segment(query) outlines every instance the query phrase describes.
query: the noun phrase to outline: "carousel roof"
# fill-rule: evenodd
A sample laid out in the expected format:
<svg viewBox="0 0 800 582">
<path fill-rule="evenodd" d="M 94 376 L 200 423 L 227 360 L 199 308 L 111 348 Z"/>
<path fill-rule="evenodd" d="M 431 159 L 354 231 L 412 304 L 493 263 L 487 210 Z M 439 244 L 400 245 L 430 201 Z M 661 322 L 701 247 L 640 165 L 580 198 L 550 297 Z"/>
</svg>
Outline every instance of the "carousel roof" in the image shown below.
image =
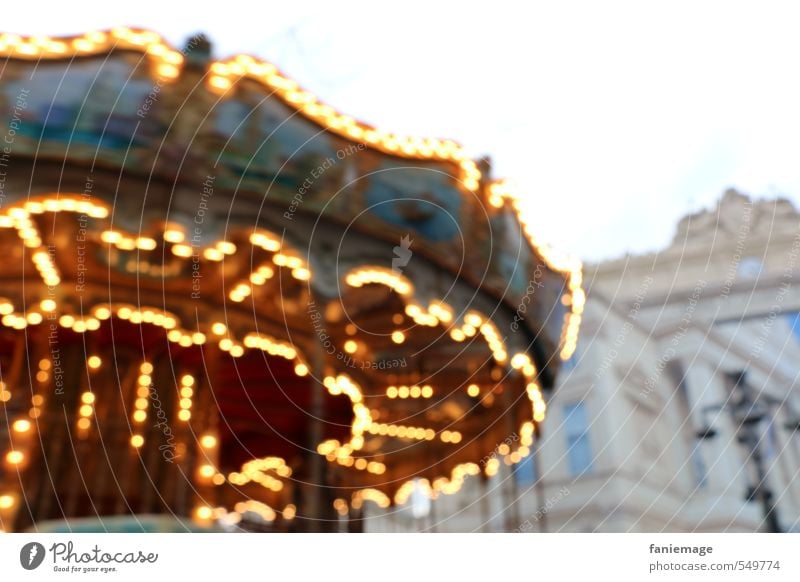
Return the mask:
<svg viewBox="0 0 800 582">
<path fill-rule="evenodd" d="M 311 447 L 334 467 L 326 484 L 351 503 L 404 501 L 414 478 L 423 478 L 433 494 L 456 491 L 467 475 L 495 472 L 501 460 L 513 465 L 526 455 L 546 412 L 542 389 L 552 385 L 559 363 L 574 352 L 584 302 L 580 265 L 536 240 L 521 217 L 518 201 L 508 181 L 489 179 L 487 164 L 474 161 L 453 141 L 404 137 L 366 125 L 325 105 L 269 64 L 246 54 L 214 61 L 204 37 L 194 37 L 179 51 L 150 31 L 119 28 L 68 38 L 0 36 L 0 53 L 8 59 L 0 77 L 0 108 L 7 121 L 0 228 L 0 243 L 11 259 L 0 281 L 2 324 L 11 332 L 57 320 L 65 343 L 92 333 L 97 352 L 124 341 L 169 355 L 177 388 L 191 395 L 194 379 L 204 375 L 219 419 L 207 422 L 221 448 L 205 478 L 220 490 L 221 505 L 254 503 L 250 487 L 270 490 L 264 505 L 251 510 L 269 515 L 284 482 L 315 478 L 304 470 L 311 432 L 318 437 Z M 213 346 L 220 362 L 209 371 L 206 351 Z M 314 380 L 325 386 L 325 398 L 313 398 Z M 510 433 L 519 438 L 496 454 Z M 182 408 L 180 419 L 189 422 L 189 408 Z M 314 434 L 314 419 L 326 427 Z M 60 284 L 53 297 L 43 292 Z"/>
</svg>

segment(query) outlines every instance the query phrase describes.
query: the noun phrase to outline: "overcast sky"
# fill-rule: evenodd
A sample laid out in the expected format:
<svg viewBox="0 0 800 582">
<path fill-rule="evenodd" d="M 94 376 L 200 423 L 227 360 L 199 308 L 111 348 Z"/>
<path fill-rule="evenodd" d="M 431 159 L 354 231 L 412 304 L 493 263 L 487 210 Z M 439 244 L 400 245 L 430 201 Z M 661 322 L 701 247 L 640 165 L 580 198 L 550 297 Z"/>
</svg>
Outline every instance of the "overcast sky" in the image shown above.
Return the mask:
<svg viewBox="0 0 800 582">
<path fill-rule="evenodd" d="M 1 28 L 15 33 L 63 35 L 119 25 L 140 26 L 155 30 L 179 47 L 192 32 L 205 31 L 214 42 L 216 57 L 247 51 L 270 61 L 334 107 L 368 123 L 405 134 L 454 138 L 476 155 L 490 155 L 498 176 L 511 178 L 523 188 L 528 217 L 541 238 L 588 261 L 653 250 L 668 243 L 679 216 L 712 205 L 726 187 L 734 186 L 757 197 L 783 195 L 797 201 L 800 189 L 800 7 L 793 3 L 661 2 L 518 3 L 524 10 L 496 2 L 467 3 L 413 2 L 347 4 L 343 2 L 255 2 L 175 2 L 138 0 L 106 3 L 54 2 L 5 11 Z"/>
</svg>

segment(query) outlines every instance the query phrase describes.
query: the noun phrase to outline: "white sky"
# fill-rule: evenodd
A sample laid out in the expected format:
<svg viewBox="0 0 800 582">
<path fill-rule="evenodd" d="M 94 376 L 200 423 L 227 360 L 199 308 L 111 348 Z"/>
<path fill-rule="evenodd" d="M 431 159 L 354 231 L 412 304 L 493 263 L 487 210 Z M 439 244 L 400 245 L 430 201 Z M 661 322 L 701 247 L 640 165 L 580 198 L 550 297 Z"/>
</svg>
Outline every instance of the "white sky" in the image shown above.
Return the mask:
<svg viewBox="0 0 800 582">
<path fill-rule="evenodd" d="M 678 2 L 544 2 L 509 4 L 490 2 L 304 2 L 300 8 L 288 2 L 125 0 L 118 2 L 40 2 L 4 12 L 1 28 L 15 33 L 65 35 L 118 25 L 141 26 L 157 31 L 179 47 L 192 32 L 205 31 L 214 42 L 216 57 L 245 51 L 270 61 L 335 108 L 385 129 L 415 135 L 454 138 L 476 155 L 490 154 L 498 177 L 509 177 L 524 189 L 528 216 L 540 238 L 585 259 L 594 260 L 655 249 L 668 243 L 680 215 L 711 205 L 726 187 L 733 186 L 758 197 L 780 195 L 800 200 L 800 6 L 790 3 Z"/>
</svg>

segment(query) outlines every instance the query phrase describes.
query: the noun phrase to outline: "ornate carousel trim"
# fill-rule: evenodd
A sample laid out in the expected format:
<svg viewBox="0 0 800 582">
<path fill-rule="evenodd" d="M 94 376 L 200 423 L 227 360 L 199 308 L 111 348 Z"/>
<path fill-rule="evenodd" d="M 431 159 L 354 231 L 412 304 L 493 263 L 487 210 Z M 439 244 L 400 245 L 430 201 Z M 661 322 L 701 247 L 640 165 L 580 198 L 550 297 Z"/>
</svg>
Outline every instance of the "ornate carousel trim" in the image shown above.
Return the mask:
<svg viewBox="0 0 800 582">
<path fill-rule="evenodd" d="M 476 164 L 459 144 L 451 140 L 402 136 L 373 127 L 337 111 L 281 73 L 274 64 L 240 53 L 225 60 L 212 61 L 209 66 L 208 87 L 218 93 L 227 92 L 240 79 L 249 78 L 270 89 L 297 112 L 331 132 L 347 139 L 359 140 L 384 153 L 409 159 L 450 161 L 460 167 L 459 181 L 464 190 L 473 194 L 481 188 L 481 173 Z M 54 60 L 103 54 L 113 50 L 132 50 L 148 56 L 152 63 L 154 76 L 169 82 L 180 76 L 185 60 L 185 54 L 171 46 L 157 33 L 147 30 L 118 27 L 107 31 L 93 31 L 71 37 L 25 36 L 9 33 L 0 34 L 0 56 L 31 60 L 47 59 Z M 491 206 L 500 209 L 508 202 L 522 225 L 532 247 L 550 268 L 567 277 L 569 293 L 563 299 L 570 307 L 561 337 L 560 358 L 568 360 L 575 351 L 585 299 L 582 283 L 582 266 L 579 260 L 562 255 L 536 238 L 522 213 L 518 195 L 508 180 L 495 180 L 488 184 L 488 199 Z"/>
</svg>

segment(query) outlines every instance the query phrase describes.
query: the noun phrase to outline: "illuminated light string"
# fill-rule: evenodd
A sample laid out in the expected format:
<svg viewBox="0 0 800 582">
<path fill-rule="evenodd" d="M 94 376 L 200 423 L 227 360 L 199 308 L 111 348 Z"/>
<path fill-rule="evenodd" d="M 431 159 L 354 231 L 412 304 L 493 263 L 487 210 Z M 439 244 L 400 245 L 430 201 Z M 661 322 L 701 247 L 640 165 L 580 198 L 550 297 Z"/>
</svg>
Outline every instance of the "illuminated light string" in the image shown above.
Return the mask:
<svg viewBox="0 0 800 582">
<path fill-rule="evenodd" d="M 108 217 L 108 210 L 105 206 L 67 196 L 30 200 L 8 209 L 0 218 L 0 227 L 14 227 L 25 244 L 37 247 L 33 260 L 45 283 L 54 286 L 61 281 L 49 253 L 41 246 L 41 238 L 30 219 L 30 214 L 65 211 L 86 213 L 96 218 Z M 567 315 L 562 337 L 561 357 L 567 359 L 574 351 L 586 296 L 581 287 L 580 263 L 569 264 L 566 259 L 557 259 L 550 249 L 532 242 L 546 260 L 549 267 L 560 272 L 568 272 L 570 294 L 564 297 L 572 307 Z M 375 267 L 363 267 L 350 272 L 345 278 L 346 283 L 354 287 L 360 287 L 366 284 L 381 284 L 391 288 L 405 299 L 413 293 L 413 286 L 408 279 L 387 269 Z M 463 326 L 451 330 L 451 335 L 457 342 L 470 337 L 479 329 L 489 345 L 497 361 L 505 361 L 505 349 L 494 324 L 475 312 L 466 314 Z M 281 248 L 280 241 L 270 233 L 258 231 L 250 235 L 251 244 L 275 253 L 272 260 L 276 265 L 292 269 L 292 274 L 299 280 L 308 280 L 311 274 L 306 264 L 293 253 L 286 254 L 277 252 Z M 425 309 L 408 299 L 405 311 L 419 325 L 434 326 L 452 321 L 453 309 L 442 301 L 434 301 Z M 117 245 L 124 250 L 151 250 L 155 248 L 155 238 L 130 236 L 117 231 L 106 230 L 99 236 L 103 242 Z M 227 241 L 219 241 L 205 251 L 214 250 L 219 255 L 207 255 L 216 260 L 236 252 L 236 245 Z M 251 293 L 250 283 L 239 283 L 231 293 L 232 299 L 239 301 Z M 270 277 L 274 272 L 261 265 L 251 276 L 251 283 L 259 283 Z M 184 235 L 173 227 L 168 227 L 164 234 L 165 239 L 178 240 Z M 7 319 L 9 327 L 24 329 L 25 323 L 17 317 L 12 316 Z M 46 300 L 42 302 L 43 311 L 51 311 L 55 308 L 53 300 Z M 40 314 L 32 313 L 27 323 L 39 323 Z M 176 254 L 189 258 L 192 254 L 192 248 L 185 245 L 188 252 Z M 172 334 L 183 345 L 188 345 L 189 340 Z M 393 340 L 400 344 L 406 336 L 399 340 L 394 331 Z M 78 323 L 76 332 L 81 330 L 83 323 Z M 233 349 L 233 355 L 240 353 L 241 349 Z M 173 253 L 182 245 L 173 245 Z M 97 325 L 92 322 L 83 322 L 90 326 Z"/>
<path fill-rule="evenodd" d="M 475 192 L 480 187 L 481 171 L 461 146 L 450 140 L 426 139 L 401 136 L 366 125 L 320 102 L 314 95 L 298 86 L 296 82 L 282 75 L 274 65 L 246 55 L 237 55 L 227 60 L 211 62 L 207 87 L 216 92 L 227 92 L 239 78 L 248 77 L 268 88 L 300 113 L 340 136 L 368 144 L 374 148 L 393 155 L 407 158 L 449 161 L 458 165 L 461 185 L 466 191 Z M 157 33 L 118 26 L 110 31 L 95 31 L 71 38 L 28 37 L 12 34 L 0 34 L 0 55 L 30 60 L 55 59 L 102 54 L 117 49 L 135 50 L 149 56 L 156 76 L 167 81 L 179 77 L 185 59 L 181 53 L 168 45 Z"/>
<path fill-rule="evenodd" d="M 239 55 L 225 61 L 218 61 L 211 64 L 208 85 L 211 90 L 220 93 L 228 92 L 237 80 L 248 77 L 264 85 L 306 117 L 318 123 L 330 131 L 351 140 L 365 143 L 386 153 L 406 158 L 440 160 L 454 162 L 459 166 L 459 178 L 464 189 L 473 193 L 479 188 L 481 173 L 474 161 L 468 157 L 462 148 L 453 141 L 415 138 L 396 135 L 361 123 L 349 116 L 339 113 L 329 106 L 321 103 L 314 95 L 298 86 L 296 82 L 281 75 L 275 66 L 246 55 Z"/>
<path fill-rule="evenodd" d="M 401 399 L 405 399 L 409 398 L 414 399 L 422 398 L 427 399 L 432 398 L 434 392 L 433 388 L 429 385 L 420 386 L 416 385 L 410 386 L 402 385 L 400 386 L 389 386 L 386 390 L 386 396 L 391 399 L 399 398 Z"/>
<path fill-rule="evenodd" d="M 523 422 L 519 430 L 521 435 L 518 448 L 502 456 L 506 465 L 518 464 L 529 454 L 533 440 L 535 423 L 543 423 L 546 413 L 546 404 L 537 379 L 537 369 L 526 353 L 517 353 L 509 360 L 506 347 L 495 324 L 477 311 L 471 310 L 465 314 L 461 325 L 453 325 L 450 329 L 450 335 L 453 340 L 460 342 L 479 333 L 492 351 L 493 357 L 498 363 L 509 363 L 512 369 L 520 370 L 526 381 L 526 392 L 531 404 L 532 421 Z M 413 294 L 413 285 L 403 275 L 378 267 L 363 267 L 347 273 L 344 283 L 357 288 L 370 283 L 381 284 L 395 290 L 406 302 L 405 313 L 420 325 L 434 326 L 452 322 L 453 309 L 442 301 L 432 302 L 427 310 L 407 298 Z M 371 423 L 366 430 L 372 434 L 398 437 L 401 429 L 405 429 L 403 438 L 416 438 L 416 427 L 404 427 Z M 388 398 L 411 397 L 411 387 L 406 387 L 409 392 L 401 391 L 403 387 L 389 386 L 386 392 Z M 459 443 L 461 436 L 457 431 L 443 431 L 441 439 L 445 442 Z M 498 462 L 487 464 L 485 470 L 488 474 L 497 472 Z M 455 480 L 453 485 L 448 485 L 448 491 L 460 486 L 461 480 Z M 580 269 L 577 270 L 576 288 L 580 291 Z M 477 396 L 481 390 L 476 391 L 470 387 L 467 392 L 472 396 Z M 333 454 L 326 449 L 329 459 Z M 421 433 L 424 438 L 431 433 Z M 459 435 L 452 439 L 452 433 Z"/>
<path fill-rule="evenodd" d="M 6 213 L 0 214 L 0 228 L 15 228 L 20 238 L 26 246 L 34 248 L 33 261 L 44 282 L 50 286 L 56 286 L 60 281 L 60 277 L 47 250 L 43 248 L 40 235 L 29 215 L 50 212 L 68 211 L 85 214 L 96 219 L 108 218 L 109 208 L 105 205 L 77 199 L 74 195 L 62 195 L 58 198 L 43 198 L 31 200 L 13 206 Z M 237 246 L 230 241 L 220 240 L 202 249 L 196 249 L 184 243 L 185 235 L 176 225 L 168 225 L 160 237 L 169 245 L 171 254 L 182 259 L 190 259 L 196 254 L 201 254 L 203 258 L 213 262 L 221 261 L 237 252 Z M 310 281 L 311 272 L 308 266 L 295 251 L 280 252 L 281 244 L 272 234 L 262 231 L 255 231 L 250 237 L 251 244 L 274 253 L 272 261 L 276 266 L 289 268 L 294 278 L 300 281 Z M 157 239 L 119 230 L 106 229 L 99 234 L 99 241 L 122 251 L 155 251 L 158 246 Z M 251 284 L 262 285 L 275 274 L 271 266 L 264 264 L 250 274 L 249 281 L 236 284 L 230 294 L 232 300 L 239 302 L 252 293 Z"/>
<path fill-rule="evenodd" d="M 428 307 L 424 308 L 412 299 L 414 289 L 413 285 L 405 276 L 381 267 L 360 267 L 347 273 L 344 278 L 345 283 L 351 287 L 358 288 L 368 284 L 376 284 L 385 286 L 396 291 L 405 303 L 404 312 L 416 323 L 423 326 L 433 327 L 452 323 L 454 319 L 454 309 L 443 301 L 431 301 Z M 464 315 L 464 321 L 461 326 L 455 325 L 450 328 L 450 336 L 456 341 L 463 341 L 468 337 L 473 337 L 479 331 L 492 352 L 494 359 L 499 363 L 504 363 L 508 356 L 506 347 L 495 325 L 490 319 L 474 310 L 472 310 Z M 406 338 L 404 333 L 400 342 L 392 338 L 396 343 L 402 343 Z M 344 349 L 350 353 L 347 344 Z"/>
<path fill-rule="evenodd" d="M 295 518 L 297 510 L 295 505 L 290 503 L 279 512 L 263 502 L 252 499 L 235 503 L 233 512 L 223 507 L 212 507 L 208 505 L 201 505 L 196 507 L 193 512 L 194 519 L 201 524 L 208 524 L 215 520 L 226 525 L 233 526 L 241 522 L 246 514 L 250 514 L 250 520 L 253 516 L 262 521 L 270 523 L 276 520 L 279 514 L 285 521 L 290 521 Z"/>
<path fill-rule="evenodd" d="M 564 326 L 562 331 L 560 356 L 562 360 L 568 360 L 573 354 L 577 344 L 578 335 L 586 298 L 585 292 L 582 288 L 582 265 L 579 260 L 564 255 L 537 239 L 525 217 L 520 203 L 520 199 L 509 180 L 498 180 L 490 183 L 488 188 L 489 202 L 494 208 L 503 208 L 507 200 L 516 215 L 531 245 L 549 268 L 567 277 L 568 292 L 563 299 L 566 305 L 570 306 L 570 311 L 566 314 Z"/>
<path fill-rule="evenodd" d="M 390 498 L 385 494 L 379 490 L 372 488 L 366 488 L 353 493 L 351 497 L 351 506 L 355 509 L 360 509 L 365 501 L 369 501 L 375 503 L 380 508 L 388 508 L 391 504 Z"/>
<path fill-rule="evenodd" d="M 76 422 L 76 426 L 80 433 L 85 433 L 91 426 L 92 419 L 95 413 L 95 404 L 96 398 L 94 393 L 90 391 L 86 391 L 81 394 L 80 403 L 78 410 L 78 418 Z"/>
<path fill-rule="evenodd" d="M 151 307 L 140 307 L 130 304 L 97 304 L 85 315 L 62 314 L 58 319 L 59 325 L 78 333 L 94 331 L 100 328 L 101 322 L 115 316 L 120 319 L 137 325 L 148 324 L 160 327 L 167 331 L 167 339 L 184 347 L 205 345 L 209 337 L 206 333 L 187 330 L 179 326 L 179 317 L 172 313 Z M 234 357 L 241 357 L 244 353 L 245 348 L 258 349 L 294 362 L 296 373 L 300 376 L 308 375 L 308 367 L 296 348 L 290 343 L 256 332 L 249 332 L 241 342 L 234 338 L 225 325 L 219 322 L 211 324 L 211 332 L 217 336 L 220 349 L 227 352 Z M 30 311 L 26 314 L 16 312 L 13 304 L 9 299 L 0 298 L 0 324 L 15 329 L 24 329 L 29 325 L 39 325 L 45 320 L 44 316 L 39 311 Z M 7 392 L 4 388 L 0 394 L 0 399 Z"/>
<path fill-rule="evenodd" d="M 292 471 L 283 458 L 271 456 L 263 458 L 251 460 L 243 464 L 240 471 L 230 473 L 227 477 L 227 481 L 236 486 L 242 486 L 252 482 L 257 483 L 266 489 L 275 492 L 281 491 L 284 485 L 281 479 L 289 478 L 292 474 Z M 218 479 L 214 484 L 219 486 L 226 481 Z M 277 476 L 269 474 L 272 473 Z"/>
<path fill-rule="evenodd" d="M 136 398 L 134 402 L 134 410 L 132 414 L 132 419 L 135 424 L 141 424 L 147 419 L 149 403 L 151 395 L 153 366 L 148 362 L 142 362 L 139 367 L 139 376 L 137 377 Z"/>
<path fill-rule="evenodd" d="M 125 27 L 118 27 L 108 31 L 91 31 L 79 36 L 64 38 L 52 38 L 44 36 L 25 37 L 14 34 L 0 34 L 0 54 L 10 57 L 36 60 L 50 58 L 66 58 L 78 56 L 92 56 L 116 49 L 133 50 L 149 55 L 157 76 L 165 80 L 171 80 L 178 77 L 184 60 L 184 55 L 168 46 L 156 32 L 136 30 Z"/>
<path fill-rule="evenodd" d="M 91 316 L 77 317 L 65 313 L 59 319 L 59 324 L 79 333 L 99 329 L 100 321 L 107 319 L 114 313 L 121 319 L 137 324 L 148 323 L 168 329 L 168 339 L 183 346 L 202 345 L 206 340 L 206 335 L 199 332 L 192 333 L 178 328 L 178 318 L 171 314 L 157 309 L 140 308 L 130 305 L 116 305 L 114 311 L 107 305 L 97 305 L 91 312 Z M 354 418 L 350 442 L 342 445 L 334 441 L 335 459 L 341 464 L 381 475 L 387 469 L 383 463 L 352 458 L 352 453 L 363 446 L 363 433 L 373 426 L 369 409 L 363 405 L 360 389 L 346 376 L 326 377 L 325 384 L 332 394 L 347 394 L 353 402 Z M 300 374 L 307 373 L 307 367 L 298 357 L 296 349 L 286 342 L 282 342 L 253 333 L 245 337 L 244 347 L 258 348 L 288 359 L 297 359 L 296 369 Z M 0 300 L 0 313 L 4 314 L 2 323 L 18 329 L 42 323 L 42 313 L 30 312 L 25 315 L 15 313 L 10 300 Z M 521 360 L 515 357 L 523 372 L 530 380 L 528 394 L 533 403 L 535 421 L 539 422 L 543 417 L 545 408 L 541 393 L 535 381 L 536 372 L 529 359 Z M 466 336 L 479 330 L 487 342 L 498 341 L 495 329 L 477 313 L 471 313 L 466 316 L 461 330 Z M 510 452 L 506 457 L 506 462 L 516 462 L 524 456 L 526 441 L 532 439 L 534 423 L 526 423 L 522 428 L 523 438 L 520 451 Z M 235 356 L 243 354 L 243 346 L 226 335 L 220 339 L 220 347 Z M 447 320 L 451 311 L 443 303 L 433 303 L 428 312 L 440 322 Z M 452 479 L 448 481 L 434 481 L 441 485 L 443 491 L 450 491 L 460 486 L 461 480 Z M 137 449 L 144 445 L 144 436 L 134 433 L 130 440 L 131 446 Z M 20 451 L 11 451 L 7 457 L 8 462 L 21 463 L 24 457 Z M 228 328 L 217 321 L 211 328 L 216 335 L 226 334 Z M 46 300 L 40 304 L 42 311 L 53 312 L 58 306 Z M 224 475 L 205 470 L 217 484 L 224 482 Z M 455 438 L 444 436 L 443 440 L 458 442 L 461 435 Z M 488 463 L 487 472 L 491 471 L 496 463 Z M 189 408 L 183 408 L 181 412 L 189 416 Z M 448 435 L 459 434 L 449 430 Z M 33 410 L 38 410 L 35 402 Z"/>
<path fill-rule="evenodd" d="M 413 284 L 404 276 L 396 273 L 390 269 L 381 267 L 363 267 L 354 269 L 346 274 L 345 281 L 351 287 L 359 288 L 368 284 L 379 284 L 390 288 L 402 296 L 408 296 L 412 294 L 414 290 Z"/>
<path fill-rule="evenodd" d="M 193 398 L 195 382 L 195 377 L 187 373 L 181 376 L 180 381 L 180 385 L 178 407 L 178 419 L 183 422 L 188 422 L 191 418 L 191 411 L 193 404 Z"/>
<path fill-rule="evenodd" d="M 45 213 L 72 212 L 98 219 L 108 218 L 110 211 L 108 204 L 80 200 L 76 194 L 53 194 L 17 203 L 0 215 L 0 228 L 15 228 L 24 245 L 34 249 L 33 261 L 43 278 L 50 286 L 57 285 L 60 280 L 47 250 L 42 247 L 42 239 L 30 216 Z M 107 229 L 101 231 L 98 238 L 102 243 L 110 245 L 121 251 L 155 251 L 158 246 L 157 239 L 116 229 Z M 186 235 L 174 225 L 168 225 L 161 237 L 170 247 L 172 254 L 180 258 L 191 258 L 195 252 L 192 247 L 182 243 Z M 229 241 L 221 240 L 197 251 L 207 260 L 218 262 L 238 252 L 236 245 Z M 299 266 L 295 275 L 298 279 L 310 276 L 303 264 Z"/>
<path fill-rule="evenodd" d="M 65 195 L 55 199 L 30 200 L 10 208 L 0 216 L 0 228 L 15 228 L 26 247 L 34 248 L 33 261 L 48 286 L 58 284 L 60 277 L 48 253 L 42 246 L 41 238 L 30 218 L 33 214 L 64 211 L 85 213 L 95 218 L 106 218 L 109 210 L 103 206 Z M 548 247 L 535 244 L 552 269 L 570 273 L 569 283 L 570 295 L 564 297 L 571 307 L 563 334 L 561 357 L 569 357 L 574 349 L 585 299 L 581 284 L 581 273 L 579 263 L 571 269 L 568 263 L 559 263 Z M 173 317 L 158 310 L 138 309 L 131 305 L 117 308 L 117 316 L 135 323 L 152 323 L 168 330 L 168 339 L 183 346 L 202 345 L 207 337 L 201 332 L 190 333 L 176 328 L 176 322 Z M 505 349 L 493 324 L 472 311 L 466 315 L 462 326 L 451 331 L 454 340 L 470 337 L 479 329 L 499 362 L 506 359 Z M 371 283 L 388 285 L 405 298 L 413 292 L 413 286 L 404 278 L 388 271 L 372 268 L 354 272 L 347 282 L 356 287 Z M 39 304 L 41 311 L 32 310 L 25 314 L 16 313 L 10 301 L 0 299 L 0 313 L 3 325 L 17 329 L 42 323 L 45 313 L 53 313 L 57 308 L 55 301 L 47 299 Z M 405 312 L 422 325 L 435 325 L 452 321 L 452 309 L 442 302 L 432 302 L 426 310 L 409 301 Z M 77 317 L 65 314 L 58 320 L 61 325 L 79 333 L 99 329 L 100 321 L 111 316 L 111 309 L 101 306 L 96 309 L 93 317 Z M 290 359 L 297 359 L 296 350 L 288 344 L 252 334 L 245 339 L 246 347 L 256 347 Z M 533 404 L 534 420 L 539 423 L 544 417 L 546 407 L 535 377 L 533 366 L 529 361 L 522 369 L 529 381 L 528 394 Z M 109 234 L 117 231 L 104 231 L 100 238 L 112 245 L 122 244 L 123 250 L 132 247 L 141 250 L 150 250 L 155 239 Z M 273 252 L 280 249 L 279 241 L 265 233 L 253 233 L 251 243 Z M 243 345 L 227 336 L 220 340 L 220 347 L 235 357 L 243 354 Z M 297 269 L 306 268 L 292 255 L 276 254 L 272 261 L 277 265 Z M 211 261 L 236 251 L 235 245 L 221 241 L 212 246 L 220 255 L 211 255 Z M 524 456 L 526 443 L 522 442 L 519 450 L 503 457 L 506 462 L 514 463 Z M 164 239 L 169 242 L 180 240 L 181 236 L 175 228 L 164 231 Z M 353 432 L 351 443 L 363 443 L 363 426 L 360 433 Z M 132 435 L 131 444 L 138 448 L 144 443 L 141 435 Z M 295 368 L 299 375 L 307 373 L 307 365 L 299 360 Z M 524 432 L 533 435 L 533 423 L 526 423 Z M 38 417 L 39 410 L 35 403 L 30 413 L 32 418 Z M 0 398 L 8 399 L 10 393 L 3 387 Z M 299 280 L 307 275 L 302 271 Z"/>
<path fill-rule="evenodd" d="M 431 428 L 407 426 L 388 423 L 372 423 L 367 429 L 370 434 L 395 438 L 424 441 L 431 441 L 436 438 L 437 432 Z M 438 433 L 441 442 L 457 444 L 462 440 L 462 435 L 459 431 L 451 430 L 444 430 Z"/>
<path fill-rule="evenodd" d="M 332 132 L 349 139 L 360 141 L 393 155 L 418 159 L 436 159 L 449 161 L 459 164 L 461 185 L 469 192 L 475 192 L 480 188 L 481 173 L 476 164 L 459 145 L 452 141 L 398 136 L 361 123 L 349 116 L 341 114 L 280 73 L 275 66 L 247 55 L 237 55 L 225 61 L 211 62 L 208 84 L 211 89 L 220 92 L 228 91 L 239 78 L 249 77 L 269 88 L 298 111 Z M 179 77 L 184 60 L 182 53 L 169 46 L 156 32 L 117 27 L 109 31 L 92 31 L 76 37 L 60 39 L 43 36 L 26 37 L 8 33 L 0 35 L 0 55 L 25 59 L 62 58 L 74 56 L 102 54 L 114 49 L 136 50 L 148 55 L 153 62 L 158 76 L 167 80 Z M 537 241 L 523 217 L 518 199 L 508 180 L 497 180 L 488 184 L 488 202 L 496 208 L 502 208 L 506 199 L 510 202 L 532 245 L 549 267 L 568 276 L 569 282 L 571 309 L 562 335 L 560 357 L 566 361 L 575 350 L 585 297 L 581 284 L 579 261 L 558 257 L 552 248 Z M 222 249 L 217 248 L 209 252 L 213 260 L 221 260 Z M 36 247 L 36 238 L 30 237 L 29 246 Z M 183 245 L 179 252 L 191 251 L 190 247 Z"/>
<path fill-rule="evenodd" d="M 254 246 L 272 253 L 271 261 L 272 265 L 267 262 L 261 263 L 249 276 L 247 281 L 241 281 L 235 284 L 228 297 L 235 302 L 241 302 L 253 293 L 253 286 L 261 286 L 274 277 L 276 271 L 273 266 L 290 270 L 292 277 L 299 281 L 310 281 L 312 274 L 309 267 L 296 251 L 292 250 L 281 251 L 282 247 L 281 242 L 273 235 L 265 231 L 254 231 L 250 236 L 250 243 Z"/>
<path fill-rule="evenodd" d="M 331 439 L 324 441 L 318 445 L 317 450 L 318 454 L 324 455 L 329 462 L 336 462 L 345 467 L 378 475 L 385 473 L 387 465 L 378 461 L 369 461 L 363 458 L 354 458 L 353 453 L 360 450 L 365 443 L 364 434 L 373 425 L 371 412 L 369 408 L 363 404 L 363 395 L 359 386 L 346 375 L 342 374 L 338 376 L 325 376 L 323 384 L 332 396 L 343 394 L 350 398 L 354 416 L 351 428 L 350 442 L 342 443 L 336 439 Z"/>
<path fill-rule="evenodd" d="M 397 505 L 406 504 L 414 491 L 418 490 L 431 499 L 436 499 L 442 494 L 451 495 L 459 491 L 463 485 L 468 476 L 475 476 L 480 473 L 480 469 L 478 465 L 474 463 L 462 463 L 453 468 L 449 477 L 442 477 L 435 479 L 432 484 L 427 478 L 406 481 L 396 492 L 394 496 L 394 500 Z"/>
</svg>

